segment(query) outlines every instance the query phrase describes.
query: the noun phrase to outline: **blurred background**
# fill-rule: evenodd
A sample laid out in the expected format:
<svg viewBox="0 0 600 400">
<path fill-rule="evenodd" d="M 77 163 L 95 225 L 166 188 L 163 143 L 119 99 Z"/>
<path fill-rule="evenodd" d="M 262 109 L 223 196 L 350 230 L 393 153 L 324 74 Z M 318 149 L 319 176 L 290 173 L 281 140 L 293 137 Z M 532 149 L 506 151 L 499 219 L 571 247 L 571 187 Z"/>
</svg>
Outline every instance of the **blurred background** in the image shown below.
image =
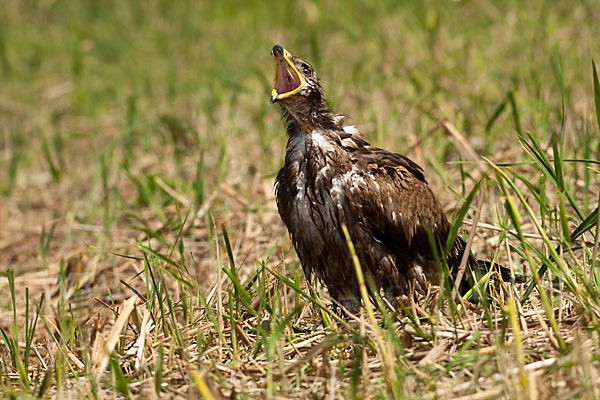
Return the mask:
<svg viewBox="0 0 600 400">
<path fill-rule="evenodd" d="M 260 1 L 44 1 L 5 1 L 0 12 L 0 151 L 0 185 L 4 196 L 30 185 L 77 185 L 60 200 L 70 202 L 100 191 L 98 165 L 104 162 L 109 181 L 119 164 L 149 157 L 155 161 L 146 166 L 154 173 L 168 173 L 158 161 L 170 163 L 182 158 L 181 169 L 167 178 L 187 193 L 186 184 L 191 184 L 187 162 L 195 164 L 204 155 L 203 163 L 209 171 L 207 182 L 257 172 L 273 176 L 281 162 L 285 139 L 277 110 L 267 102 L 275 71 L 268 51 L 276 42 L 315 65 L 334 110 L 350 116 L 370 140 L 403 152 L 415 138 L 424 138 L 429 160 L 437 164 L 445 147 L 427 148 L 426 132 L 437 122 L 446 117 L 483 152 L 492 155 L 498 149 L 496 139 L 510 138 L 515 129 L 510 106 L 492 121 L 492 117 L 509 93 L 515 97 L 524 130 L 536 130 L 542 135 L 554 128 L 563 97 L 569 118 L 584 123 L 592 109 L 591 59 L 600 49 L 600 11 L 595 1 L 568 3 L 557 1 L 349 1 L 264 2 Z M 93 209 L 81 212 L 93 220 Z M 583 139 L 567 135 L 574 144 Z"/>
</svg>

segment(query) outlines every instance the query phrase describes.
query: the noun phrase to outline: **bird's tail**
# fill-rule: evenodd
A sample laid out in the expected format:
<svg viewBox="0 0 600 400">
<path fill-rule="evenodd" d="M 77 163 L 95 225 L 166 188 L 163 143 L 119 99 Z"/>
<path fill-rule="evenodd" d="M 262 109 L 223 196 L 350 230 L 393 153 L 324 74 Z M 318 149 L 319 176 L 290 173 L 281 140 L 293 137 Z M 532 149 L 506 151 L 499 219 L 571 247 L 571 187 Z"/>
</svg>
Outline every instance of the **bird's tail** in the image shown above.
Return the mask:
<svg viewBox="0 0 600 400">
<path fill-rule="evenodd" d="M 518 274 L 511 273 L 511 270 L 508 268 L 492 262 L 485 260 L 479 260 L 473 257 L 476 261 L 476 268 L 480 271 L 482 271 L 486 273 L 492 270 L 499 272 L 501 277 L 503 281 L 509 282 L 513 284 L 516 283 L 522 283 L 526 282 L 526 277 L 522 275 Z"/>
<path fill-rule="evenodd" d="M 459 288 L 459 292 L 464 295 L 468 291 L 476 284 L 474 278 L 478 280 L 492 270 L 498 272 L 502 280 L 513 284 L 526 282 L 526 277 L 521 275 L 512 273 L 510 269 L 495 263 L 485 260 L 480 260 L 476 258 L 474 254 L 470 251 L 467 265 L 468 269 L 463 276 Z M 463 255 L 466 250 L 466 241 L 461 237 L 457 237 L 455 245 L 452 254 L 447 258 L 448 264 L 451 269 L 450 275 L 453 282 L 457 279 L 459 268 Z"/>
</svg>

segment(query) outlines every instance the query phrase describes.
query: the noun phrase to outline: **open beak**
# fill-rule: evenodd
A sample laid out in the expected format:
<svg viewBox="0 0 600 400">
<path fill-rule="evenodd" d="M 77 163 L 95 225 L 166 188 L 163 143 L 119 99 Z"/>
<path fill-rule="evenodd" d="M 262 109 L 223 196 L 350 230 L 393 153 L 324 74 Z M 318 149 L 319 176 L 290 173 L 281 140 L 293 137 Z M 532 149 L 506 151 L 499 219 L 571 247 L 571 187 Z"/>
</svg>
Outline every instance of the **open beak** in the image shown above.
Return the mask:
<svg viewBox="0 0 600 400">
<path fill-rule="evenodd" d="M 271 103 L 274 103 L 279 100 L 290 96 L 296 93 L 303 87 L 304 83 L 300 74 L 291 61 L 291 54 L 279 45 L 275 45 L 272 49 L 271 53 L 275 58 L 276 66 L 276 70 L 274 82 L 274 87 L 271 96 Z"/>
</svg>

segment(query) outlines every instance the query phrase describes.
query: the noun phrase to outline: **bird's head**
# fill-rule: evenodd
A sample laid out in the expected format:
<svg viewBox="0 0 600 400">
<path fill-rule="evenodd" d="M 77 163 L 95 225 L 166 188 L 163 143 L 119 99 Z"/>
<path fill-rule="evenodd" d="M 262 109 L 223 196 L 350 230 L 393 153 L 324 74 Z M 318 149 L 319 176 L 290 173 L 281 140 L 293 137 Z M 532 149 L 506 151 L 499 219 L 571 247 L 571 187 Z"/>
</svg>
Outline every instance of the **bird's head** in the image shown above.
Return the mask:
<svg viewBox="0 0 600 400">
<path fill-rule="evenodd" d="M 317 125 L 323 125 L 331 120 L 332 115 L 329 109 L 317 76 L 312 66 L 307 62 L 289 52 L 279 45 L 274 45 L 271 52 L 275 59 L 276 69 L 273 89 L 271 95 L 271 103 L 278 103 L 285 113 L 293 117 L 303 128 L 307 127 L 311 128 Z"/>
</svg>

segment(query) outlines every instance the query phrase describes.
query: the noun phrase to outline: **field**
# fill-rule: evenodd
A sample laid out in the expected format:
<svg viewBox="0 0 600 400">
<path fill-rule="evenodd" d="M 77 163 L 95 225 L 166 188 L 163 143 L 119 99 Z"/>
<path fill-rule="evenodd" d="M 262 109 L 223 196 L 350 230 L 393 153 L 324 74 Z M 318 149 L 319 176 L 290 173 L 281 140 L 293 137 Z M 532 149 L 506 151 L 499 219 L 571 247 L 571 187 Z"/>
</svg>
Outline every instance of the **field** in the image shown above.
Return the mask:
<svg viewBox="0 0 600 400">
<path fill-rule="evenodd" d="M 600 398 L 600 260 L 599 256 L 600 144 L 600 86 L 592 60 L 600 65 L 600 3 L 592 1 L 347 1 L 265 2 L 259 1 L 26 0 L 2 2 L 0 9 L 0 273 L 0 398 L 393 399 Z M 420 164 L 454 224 L 480 258 L 498 262 L 529 278 L 526 284 L 509 285 L 487 275 L 476 289 L 489 294 L 476 304 L 456 297 L 447 286 L 395 314 L 377 304 L 357 322 L 338 318 L 324 286 L 307 282 L 275 205 L 272 182 L 283 162 L 286 136 L 277 106 L 269 104 L 275 66 L 269 51 L 277 43 L 314 64 L 333 110 L 348 116 L 370 142 L 406 155 Z"/>
</svg>

